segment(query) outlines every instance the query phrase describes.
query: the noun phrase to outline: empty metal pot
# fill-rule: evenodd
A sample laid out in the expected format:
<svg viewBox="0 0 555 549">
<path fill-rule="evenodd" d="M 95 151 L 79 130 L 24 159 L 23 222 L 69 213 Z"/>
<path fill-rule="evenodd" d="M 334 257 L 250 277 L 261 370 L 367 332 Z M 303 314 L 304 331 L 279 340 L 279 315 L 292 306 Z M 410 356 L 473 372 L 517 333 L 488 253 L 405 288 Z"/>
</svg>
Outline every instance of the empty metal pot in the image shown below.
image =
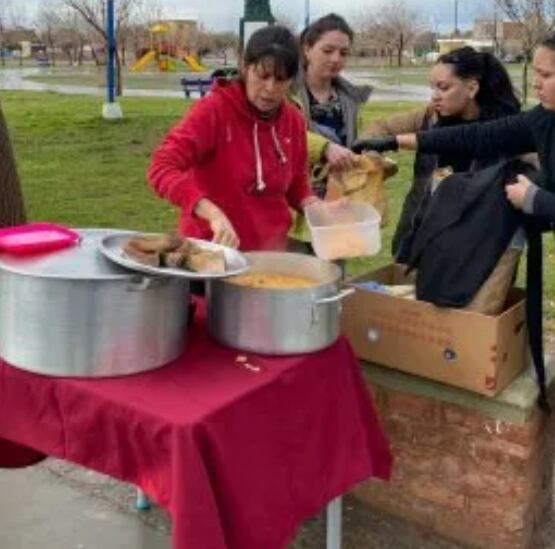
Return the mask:
<svg viewBox="0 0 555 549">
<path fill-rule="evenodd" d="M 219 342 L 237 349 L 265 354 L 278 355 L 314 352 L 331 345 L 339 335 L 340 300 L 354 290 L 339 290 L 341 271 L 338 266 L 311 256 L 293 253 L 269 252 L 251 252 L 246 255 L 251 266 L 249 272 L 274 273 L 308 278 L 315 281 L 314 287 L 287 290 L 279 289 L 262 289 L 236 285 L 224 279 L 210 281 L 207 288 L 207 308 L 209 333 Z"/>
<path fill-rule="evenodd" d="M 140 275 L 119 267 L 103 257 L 97 248 L 100 240 L 114 231 L 100 229 L 79 230 L 81 238 L 79 244 L 70 248 L 36 256 L 22 256 L 0 255 L 0 356 L 7 362 L 22 369 L 53 376 L 97 377 L 127 375 L 156 368 L 176 358 L 184 351 L 188 308 L 188 281 L 184 279 L 162 278 Z"/>
</svg>

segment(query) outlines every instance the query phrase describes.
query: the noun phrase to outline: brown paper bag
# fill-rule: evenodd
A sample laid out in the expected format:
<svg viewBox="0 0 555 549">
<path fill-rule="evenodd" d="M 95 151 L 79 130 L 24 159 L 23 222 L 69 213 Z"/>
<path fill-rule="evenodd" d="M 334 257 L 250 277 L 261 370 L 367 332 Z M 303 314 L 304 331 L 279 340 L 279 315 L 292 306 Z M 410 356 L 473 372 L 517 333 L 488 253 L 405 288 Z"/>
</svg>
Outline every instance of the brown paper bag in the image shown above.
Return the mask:
<svg viewBox="0 0 555 549">
<path fill-rule="evenodd" d="M 376 153 L 367 153 L 358 157 L 357 166 L 348 170 L 336 171 L 329 171 L 327 182 L 327 191 L 325 197 L 326 201 L 336 200 L 342 197 L 348 197 L 349 201 L 368 203 L 375 207 L 381 215 L 381 226 L 385 225 L 387 221 L 387 200 L 384 185 L 385 180 L 397 173 L 398 169 L 395 162 Z"/>
</svg>

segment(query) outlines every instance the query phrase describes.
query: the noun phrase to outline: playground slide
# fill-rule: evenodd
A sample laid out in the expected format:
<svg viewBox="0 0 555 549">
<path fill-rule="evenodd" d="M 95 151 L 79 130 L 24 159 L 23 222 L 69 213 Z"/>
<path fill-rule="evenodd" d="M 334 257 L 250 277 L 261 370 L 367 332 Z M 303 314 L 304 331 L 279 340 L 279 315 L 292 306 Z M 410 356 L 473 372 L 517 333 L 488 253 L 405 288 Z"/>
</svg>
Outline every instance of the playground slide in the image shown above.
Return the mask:
<svg viewBox="0 0 555 549">
<path fill-rule="evenodd" d="M 201 64 L 199 62 L 193 55 L 185 55 L 184 54 L 183 59 L 187 64 L 192 71 L 197 72 L 201 72 L 206 71 L 206 68 Z"/>
<path fill-rule="evenodd" d="M 152 49 L 145 54 L 137 61 L 130 67 L 130 71 L 134 72 L 138 72 L 144 70 L 146 66 L 150 62 L 155 59 L 156 53 Z"/>
</svg>

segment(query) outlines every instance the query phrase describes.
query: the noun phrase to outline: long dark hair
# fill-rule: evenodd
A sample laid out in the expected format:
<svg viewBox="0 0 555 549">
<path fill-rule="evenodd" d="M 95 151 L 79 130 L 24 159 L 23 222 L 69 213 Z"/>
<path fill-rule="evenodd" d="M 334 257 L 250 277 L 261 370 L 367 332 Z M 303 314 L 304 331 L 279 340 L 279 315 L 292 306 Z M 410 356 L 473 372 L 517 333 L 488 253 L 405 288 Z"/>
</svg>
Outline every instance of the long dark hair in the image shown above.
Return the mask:
<svg viewBox="0 0 555 549">
<path fill-rule="evenodd" d="M 301 46 L 313 46 L 325 33 L 333 31 L 339 31 L 348 36 L 351 43 L 353 42 L 354 37 L 354 33 L 352 29 L 348 24 L 344 18 L 334 13 L 330 13 L 318 19 L 304 29 L 300 36 L 300 42 Z"/>
<path fill-rule="evenodd" d="M 442 55 L 438 58 L 437 63 L 452 65 L 455 76 L 461 79 L 475 79 L 479 84 L 479 90 L 475 99 L 480 109 L 480 118 L 485 119 L 495 118 L 516 113 L 520 110 L 521 104 L 515 92 L 509 75 L 502 63 L 493 55 L 487 52 L 479 52 L 468 46 L 464 46 Z"/>
<path fill-rule="evenodd" d="M 258 30 L 252 34 L 246 46 L 242 56 L 242 61 L 245 66 L 262 64 L 271 66 L 272 70 L 276 77 L 282 78 L 286 80 L 294 78 L 298 72 L 299 64 L 299 49 L 297 41 L 295 37 L 287 28 L 277 25 L 270 25 Z"/>
</svg>

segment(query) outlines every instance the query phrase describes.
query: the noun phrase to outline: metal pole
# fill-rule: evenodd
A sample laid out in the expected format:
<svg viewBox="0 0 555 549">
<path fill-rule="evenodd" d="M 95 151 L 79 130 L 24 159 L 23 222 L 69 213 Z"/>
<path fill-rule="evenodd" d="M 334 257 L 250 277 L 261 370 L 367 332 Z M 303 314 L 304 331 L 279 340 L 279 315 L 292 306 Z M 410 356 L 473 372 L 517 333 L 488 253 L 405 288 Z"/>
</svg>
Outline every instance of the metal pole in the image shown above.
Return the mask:
<svg viewBox="0 0 555 549">
<path fill-rule="evenodd" d="M 107 0 L 107 10 L 106 25 L 108 57 L 107 58 L 107 99 L 109 103 L 113 103 L 115 99 L 115 76 L 114 63 L 115 59 L 114 20 L 114 0 Z"/>
<path fill-rule="evenodd" d="M 330 502 L 327 507 L 326 534 L 326 549 L 341 549 L 342 535 L 342 497 L 340 496 Z"/>
<path fill-rule="evenodd" d="M 310 0 L 305 0 L 305 28 L 309 26 L 310 22 Z"/>
<path fill-rule="evenodd" d="M 106 15 L 107 57 L 106 61 L 107 93 L 107 101 L 103 106 L 102 114 L 105 119 L 121 119 L 123 115 L 120 104 L 115 101 L 115 59 L 116 47 L 114 17 L 114 0 L 106 0 L 105 9 L 106 7 Z"/>
<path fill-rule="evenodd" d="M 454 0 L 454 36 L 458 36 L 459 32 L 458 27 L 458 0 Z"/>
</svg>

